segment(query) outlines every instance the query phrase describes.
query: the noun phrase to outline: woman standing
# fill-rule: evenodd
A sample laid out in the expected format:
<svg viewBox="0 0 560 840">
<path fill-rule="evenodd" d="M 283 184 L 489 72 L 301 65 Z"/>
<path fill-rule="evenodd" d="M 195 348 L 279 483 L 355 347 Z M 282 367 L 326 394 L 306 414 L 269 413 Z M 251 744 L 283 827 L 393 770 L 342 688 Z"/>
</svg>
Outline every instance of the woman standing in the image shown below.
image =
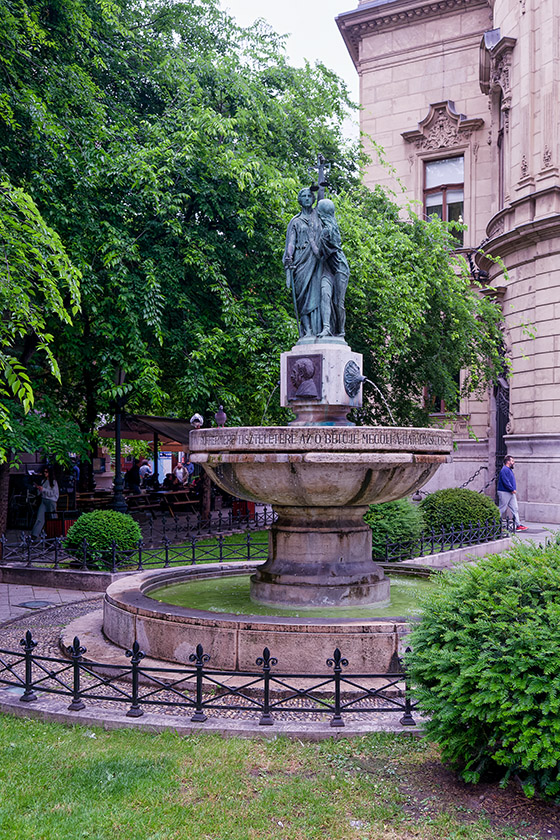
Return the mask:
<svg viewBox="0 0 560 840">
<path fill-rule="evenodd" d="M 286 245 L 283 262 L 287 275 L 286 280 L 288 288 L 293 287 L 296 309 L 300 322 L 300 334 L 304 337 L 318 336 L 323 326 L 321 320 L 321 293 L 320 264 L 318 244 L 321 232 L 321 227 L 316 211 L 313 207 L 314 197 L 312 190 L 304 187 L 298 194 L 298 202 L 301 208 L 300 213 L 293 217 L 287 228 Z"/>
<path fill-rule="evenodd" d="M 41 497 L 41 501 L 38 510 L 36 519 L 31 533 L 33 538 L 38 538 L 43 530 L 45 521 L 45 515 L 48 511 L 50 513 L 56 511 L 57 503 L 59 496 L 59 490 L 58 485 L 54 477 L 54 470 L 52 466 L 48 466 L 43 469 L 42 473 L 43 477 L 43 481 L 41 485 L 36 488 Z"/>
</svg>

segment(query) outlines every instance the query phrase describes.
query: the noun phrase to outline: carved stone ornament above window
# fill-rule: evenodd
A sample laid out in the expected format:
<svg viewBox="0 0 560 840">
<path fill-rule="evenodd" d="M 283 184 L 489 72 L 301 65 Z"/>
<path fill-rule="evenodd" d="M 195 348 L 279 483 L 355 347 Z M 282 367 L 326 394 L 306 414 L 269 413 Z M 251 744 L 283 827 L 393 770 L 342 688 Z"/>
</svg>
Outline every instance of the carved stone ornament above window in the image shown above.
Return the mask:
<svg viewBox="0 0 560 840">
<path fill-rule="evenodd" d="M 447 100 L 447 101 L 431 104 L 425 118 L 419 123 L 417 129 L 401 133 L 405 141 L 415 143 L 416 148 L 421 151 L 427 151 L 443 149 L 449 149 L 467 142 L 473 132 L 482 127 L 484 123 L 483 118 L 473 118 L 469 119 L 463 114 L 456 112 L 454 102 Z"/>
</svg>

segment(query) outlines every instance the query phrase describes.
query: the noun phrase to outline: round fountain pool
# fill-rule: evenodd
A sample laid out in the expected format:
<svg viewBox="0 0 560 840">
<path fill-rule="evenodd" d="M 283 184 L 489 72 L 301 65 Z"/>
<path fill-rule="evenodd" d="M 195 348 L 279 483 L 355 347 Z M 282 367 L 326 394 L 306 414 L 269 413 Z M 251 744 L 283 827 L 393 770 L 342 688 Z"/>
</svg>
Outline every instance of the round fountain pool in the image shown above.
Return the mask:
<svg viewBox="0 0 560 840">
<path fill-rule="evenodd" d="M 238 615 L 281 616 L 297 618 L 311 616 L 318 618 L 378 618 L 398 615 L 407 616 L 418 616 L 421 611 L 419 602 L 422 596 L 433 589 L 435 584 L 433 579 L 411 574 L 390 578 L 390 605 L 380 605 L 341 607 L 290 608 L 275 608 L 252 601 L 250 597 L 250 575 L 238 575 L 216 579 L 197 579 L 169 585 L 149 592 L 149 596 L 158 602 L 215 613 L 226 613 Z"/>
<path fill-rule="evenodd" d="M 219 565 L 212 564 L 146 572 L 121 579 L 108 586 L 104 602 L 104 633 L 111 641 L 124 648 L 130 648 L 136 640 L 147 656 L 186 665 L 199 643 L 210 657 L 209 667 L 221 670 L 259 672 L 256 662 L 266 646 L 278 661 L 278 671 L 311 675 L 324 673 L 326 661 L 338 646 L 353 673 L 384 673 L 396 670 L 398 657 L 402 652 L 402 639 L 409 632 L 408 617 L 415 613 L 411 608 L 382 608 L 384 615 L 375 615 L 373 608 L 344 608 L 302 611 L 273 609 L 274 615 L 255 614 L 257 610 L 265 613 L 266 607 L 253 605 L 251 614 L 237 614 L 231 606 L 232 612 L 214 612 L 211 608 L 201 609 L 202 603 L 193 598 L 191 607 L 158 601 L 164 588 L 186 583 L 194 588 L 203 584 L 215 591 L 224 583 L 227 588 L 254 573 L 258 567 L 254 564 L 242 562 Z M 418 592 L 427 581 L 416 578 L 411 586 Z M 401 589 L 408 585 L 401 581 Z M 399 611 L 403 617 L 394 617 Z"/>
</svg>

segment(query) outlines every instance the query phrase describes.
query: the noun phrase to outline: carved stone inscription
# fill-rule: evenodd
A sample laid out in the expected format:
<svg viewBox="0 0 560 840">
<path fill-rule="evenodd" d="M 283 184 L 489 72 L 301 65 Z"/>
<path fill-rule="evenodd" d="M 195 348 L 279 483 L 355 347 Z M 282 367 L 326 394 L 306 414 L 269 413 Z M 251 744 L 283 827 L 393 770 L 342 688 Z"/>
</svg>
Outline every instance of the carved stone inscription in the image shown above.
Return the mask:
<svg viewBox="0 0 560 840">
<path fill-rule="evenodd" d="M 265 427 L 216 430 L 205 430 L 191 435 L 191 451 L 225 450 L 238 451 L 259 449 L 270 450 L 307 451 L 311 449 L 326 450 L 356 450 L 360 451 L 393 450 L 450 451 L 452 443 L 452 432 L 444 430 L 434 429 L 359 427 L 288 427 Z"/>
</svg>

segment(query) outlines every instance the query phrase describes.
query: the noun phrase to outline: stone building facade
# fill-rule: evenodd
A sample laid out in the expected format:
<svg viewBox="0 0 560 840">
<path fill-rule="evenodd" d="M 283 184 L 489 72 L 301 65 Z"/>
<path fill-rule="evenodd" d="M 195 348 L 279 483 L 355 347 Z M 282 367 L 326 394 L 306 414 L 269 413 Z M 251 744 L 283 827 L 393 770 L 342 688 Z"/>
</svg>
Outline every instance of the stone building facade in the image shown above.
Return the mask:
<svg viewBox="0 0 560 840">
<path fill-rule="evenodd" d="M 459 486 L 481 469 L 469 487 L 480 490 L 495 473 L 496 465 L 506 450 L 515 456 L 520 511 L 523 519 L 560 524 L 560 0 L 362 0 L 356 9 L 340 14 L 336 21 L 360 76 L 361 130 L 382 146 L 406 191 L 402 201 L 416 200 L 421 212 L 436 213 L 447 219 L 462 219 L 468 227 L 462 244 L 466 255 L 482 247 L 488 255 L 502 258 L 508 273 L 507 281 L 499 264 L 478 256 L 474 269 L 489 272 L 486 292 L 500 299 L 504 317 L 504 343 L 512 368 L 485 401 L 469 400 L 460 407 L 466 422 L 456 435 L 458 447 L 453 460 L 436 479 L 447 486 Z M 367 174 L 368 184 L 382 183 L 394 188 L 393 176 L 374 159 Z M 476 437 L 467 435 L 468 426 Z"/>
</svg>

